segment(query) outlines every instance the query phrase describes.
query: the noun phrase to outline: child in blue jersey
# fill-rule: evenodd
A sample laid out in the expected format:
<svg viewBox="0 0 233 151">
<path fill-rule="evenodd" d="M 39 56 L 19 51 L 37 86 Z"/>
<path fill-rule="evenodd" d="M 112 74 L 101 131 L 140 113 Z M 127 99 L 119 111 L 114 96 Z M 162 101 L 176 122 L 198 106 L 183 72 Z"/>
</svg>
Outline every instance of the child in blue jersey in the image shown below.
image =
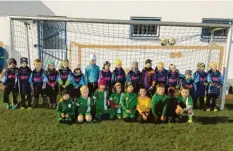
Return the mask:
<svg viewBox="0 0 233 151">
<path fill-rule="evenodd" d="M 139 93 L 140 87 L 142 83 L 141 74 L 139 70 L 138 69 L 138 63 L 137 61 L 133 61 L 132 64 L 132 68 L 128 73 L 126 79 L 127 82 L 131 82 L 134 88 L 133 92 L 137 94 Z"/>
<path fill-rule="evenodd" d="M 124 86 L 126 81 L 126 75 L 124 69 L 122 67 L 122 63 L 120 59 L 116 59 L 115 62 L 116 68 L 113 70 L 112 75 L 112 80 L 111 80 L 113 85 L 114 85 L 118 82 L 121 83 L 122 87 L 122 91 L 124 90 Z"/>
<path fill-rule="evenodd" d="M 55 68 L 55 62 L 53 61 L 49 61 L 48 64 L 48 68 L 46 72 L 46 75 L 48 79 L 47 85 L 46 86 L 47 94 L 50 100 L 50 103 L 49 108 L 51 108 L 55 109 L 56 108 L 57 96 L 57 85 L 58 73 Z"/>
<path fill-rule="evenodd" d="M 42 68 L 42 61 L 40 59 L 36 59 L 34 62 L 35 69 L 32 72 L 29 79 L 30 84 L 31 88 L 34 93 L 34 99 L 33 106 L 31 107 L 36 108 L 38 105 L 39 95 L 41 95 L 43 99 L 43 104 L 46 109 L 48 106 L 48 102 L 46 92 L 46 84 L 48 80 L 46 76 L 45 72 Z"/>
<path fill-rule="evenodd" d="M 182 80 L 182 87 L 190 88 L 189 89 L 190 95 L 193 99 L 194 98 L 193 94 L 194 96 L 194 80 L 192 78 L 192 71 L 190 70 L 186 70 L 185 73 L 185 79 Z"/>
<path fill-rule="evenodd" d="M 64 59 L 63 61 L 62 59 L 61 67 L 58 72 L 58 82 L 59 90 L 60 92 L 64 90 L 70 91 L 68 92 L 70 93 L 72 87 L 71 86 L 71 79 L 72 81 L 71 74 L 72 72 L 70 68 L 69 67 L 69 63 L 68 59 Z"/>
<path fill-rule="evenodd" d="M 207 73 L 203 70 L 205 70 L 205 64 L 203 63 L 198 63 L 197 66 L 197 70 L 194 74 L 193 76 L 194 82 L 194 93 L 193 108 L 195 109 L 197 108 L 196 104 L 197 106 L 197 102 L 198 98 L 200 102 L 200 109 L 203 109 L 204 107 L 204 100 L 206 88 L 207 84 L 208 86 L 207 79 Z"/>
<path fill-rule="evenodd" d="M 14 58 L 10 58 L 8 61 L 9 68 L 6 70 L 2 80 L 4 92 L 3 93 L 3 101 L 5 104 L 6 109 L 10 109 L 9 96 L 12 91 L 13 99 L 13 105 L 12 109 L 17 109 L 17 94 L 18 96 L 17 80 L 18 68 L 16 67 L 17 63 L 15 59 Z"/>
<path fill-rule="evenodd" d="M 103 65 L 103 67 L 101 71 L 100 72 L 99 79 L 104 78 L 106 83 L 106 89 L 109 93 L 110 94 L 112 90 L 112 86 L 111 81 L 112 74 L 110 70 L 110 67 L 111 65 L 109 61 L 105 61 Z"/>
<path fill-rule="evenodd" d="M 178 91 L 180 87 L 180 79 L 182 79 L 185 77 L 179 73 L 179 70 L 177 70 L 175 65 L 173 64 L 171 64 L 169 68 L 171 69 L 168 71 L 168 74 L 167 87 L 173 87 Z"/>
<path fill-rule="evenodd" d="M 71 94 L 71 98 L 75 100 L 80 96 L 80 90 L 81 86 L 85 85 L 86 84 L 85 79 L 85 78 L 80 67 L 78 65 L 74 70 L 72 74 L 72 79 L 71 83 L 73 87 Z"/>
<path fill-rule="evenodd" d="M 223 78 L 221 74 L 217 69 L 217 65 L 216 62 L 211 62 L 210 65 L 210 69 L 207 73 L 207 81 L 209 85 L 208 86 L 208 95 L 206 105 L 206 111 L 210 111 L 210 110 L 214 111 L 218 111 L 219 109 L 219 108 L 216 104 L 216 98 L 220 96 L 220 92 L 223 84 Z M 211 102 L 213 103 L 210 103 Z"/>
<path fill-rule="evenodd" d="M 100 70 L 99 66 L 97 64 L 96 66 L 96 61 L 97 59 L 95 54 L 91 54 L 93 55 L 90 55 L 90 63 L 85 69 L 85 80 L 88 86 L 89 90 L 89 96 L 93 96 L 94 93 L 98 87 L 99 74 Z"/>
<path fill-rule="evenodd" d="M 162 62 L 158 62 L 156 68 L 155 67 L 155 72 L 153 78 L 153 89 L 155 88 L 157 84 L 162 84 L 166 86 L 167 82 L 168 72 L 165 68 L 164 70 L 164 63 Z M 165 87 L 165 91 L 167 90 Z"/>
<path fill-rule="evenodd" d="M 21 109 L 24 109 L 25 107 L 25 103 L 27 97 L 28 105 L 28 109 L 31 109 L 31 99 L 32 101 L 31 94 L 31 89 L 29 81 L 29 77 L 30 77 L 32 71 L 31 70 L 28 66 L 28 59 L 24 57 L 22 57 L 21 59 L 20 57 L 20 62 L 21 66 L 20 66 L 17 78 L 17 80 L 19 88 L 19 93 L 21 96 Z"/>
</svg>

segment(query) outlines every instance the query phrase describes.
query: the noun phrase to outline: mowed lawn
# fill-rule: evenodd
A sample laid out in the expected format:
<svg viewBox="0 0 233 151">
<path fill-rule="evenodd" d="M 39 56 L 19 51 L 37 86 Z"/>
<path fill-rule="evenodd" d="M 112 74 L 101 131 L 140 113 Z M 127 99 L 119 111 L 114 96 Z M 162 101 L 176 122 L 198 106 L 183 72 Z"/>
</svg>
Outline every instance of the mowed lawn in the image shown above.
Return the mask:
<svg viewBox="0 0 233 151">
<path fill-rule="evenodd" d="M 0 107 L 0 151 L 35 151 L 39 150 L 44 151 L 75 151 L 79 150 L 86 151 L 96 150 L 103 151 L 120 151 L 124 150 L 129 151 L 144 151 L 148 150 L 155 151 L 174 151 L 195 151 L 199 150 L 204 151 L 221 151 L 233 150 L 233 103 L 227 102 L 225 111 L 216 112 L 206 112 L 195 110 L 194 120 L 192 124 L 185 123 L 173 124 L 150 124 L 126 123 L 121 120 L 113 121 L 104 121 L 99 123 L 62 125 L 57 122 L 56 111 L 51 109 L 15 110 L 7 110 L 3 107 L 2 94 L 2 90 L 0 93 L 1 100 Z"/>
</svg>

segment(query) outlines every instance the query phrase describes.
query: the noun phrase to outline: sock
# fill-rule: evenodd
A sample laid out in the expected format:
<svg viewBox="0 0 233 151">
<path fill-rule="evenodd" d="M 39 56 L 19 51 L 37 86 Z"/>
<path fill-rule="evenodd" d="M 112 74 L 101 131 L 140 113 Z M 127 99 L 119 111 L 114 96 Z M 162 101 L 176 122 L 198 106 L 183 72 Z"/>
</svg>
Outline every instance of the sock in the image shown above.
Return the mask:
<svg viewBox="0 0 233 151">
<path fill-rule="evenodd" d="M 188 116 L 190 118 L 188 119 L 192 121 L 192 116 Z"/>
</svg>

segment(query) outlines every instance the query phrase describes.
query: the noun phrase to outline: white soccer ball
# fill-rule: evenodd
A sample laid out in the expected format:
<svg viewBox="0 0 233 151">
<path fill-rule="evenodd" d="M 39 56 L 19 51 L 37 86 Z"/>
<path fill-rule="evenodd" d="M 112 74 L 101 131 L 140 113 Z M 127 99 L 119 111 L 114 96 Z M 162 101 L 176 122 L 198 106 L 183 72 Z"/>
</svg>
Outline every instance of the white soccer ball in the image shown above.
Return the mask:
<svg viewBox="0 0 233 151">
<path fill-rule="evenodd" d="M 161 41 L 161 45 L 163 46 L 167 45 L 168 41 L 166 38 L 162 38 Z"/>
<path fill-rule="evenodd" d="M 176 41 L 175 38 L 171 37 L 168 41 L 168 44 L 171 45 L 175 45 Z"/>
</svg>

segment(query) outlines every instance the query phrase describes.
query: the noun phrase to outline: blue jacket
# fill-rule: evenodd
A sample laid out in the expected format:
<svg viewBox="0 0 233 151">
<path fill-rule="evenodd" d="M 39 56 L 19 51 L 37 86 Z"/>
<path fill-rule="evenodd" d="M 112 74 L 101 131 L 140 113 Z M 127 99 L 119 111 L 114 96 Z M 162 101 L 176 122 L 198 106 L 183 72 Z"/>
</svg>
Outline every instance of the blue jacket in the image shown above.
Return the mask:
<svg viewBox="0 0 233 151">
<path fill-rule="evenodd" d="M 190 90 L 190 94 L 193 94 L 194 88 L 194 80 L 190 78 L 191 79 L 183 79 L 182 82 L 182 87 L 184 87 L 184 86 L 189 88 Z"/>
<path fill-rule="evenodd" d="M 81 86 L 86 84 L 84 75 L 82 74 L 78 75 L 74 75 L 74 73 L 71 74 L 72 76 L 71 84 L 73 85 L 73 87 L 79 86 L 77 87 L 81 87 Z"/>
<path fill-rule="evenodd" d="M 124 87 L 126 80 L 126 75 L 124 70 L 122 69 L 124 68 L 117 69 L 119 68 L 115 68 L 115 69 L 112 73 L 112 84 L 114 84 L 118 82 L 122 84 Z"/>
<path fill-rule="evenodd" d="M 130 70 L 127 75 L 126 80 L 128 83 L 129 81 L 132 82 L 134 88 L 134 92 L 137 93 L 139 93 L 136 91 L 139 91 L 140 87 L 141 83 L 142 85 L 142 80 L 140 71 L 135 72 L 132 70 Z"/>
<path fill-rule="evenodd" d="M 162 72 L 161 72 L 157 70 L 159 69 L 155 68 L 155 72 L 153 78 L 153 82 L 154 80 L 156 84 L 161 83 L 166 85 L 168 76 L 168 71 L 165 69 L 164 68 Z"/>
<path fill-rule="evenodd" d="M 180 74 L 178 71 L 174 72 L 168 71 L 168 72 L 167 76 L 168 74 L 167 80 L 167 86 L 171 87 L 169 86 L 171 86 L 175 87 L 180 84 L 180 79 L 184 79 L 184 75 Z"/>
<path fill-rule="evenodd" d="M 85 80 L 87 83 L 91 83 L 98 82 L 100 69 L 99 66 L 98 67 L 95 63 L 94 65 L 91 64 L 87 66 L 85 70 Z"/>
<path fill-rule="evenodd" d="M 58 80 L 57 78 L 59 85 L 65 85 L 65 84 L 69 85 L 72 79 L 71 75 L 72 71 L 68 68 L 66 69 L 59 69 L 58 74 Z"/>
<path fill-rule="evenodd" d="M 4 85 L 11 85 L 11 86 L 15 85 L 16 81 L 17 83 L 17 78 L 16 78 L 18 74 L 18 68 L 11 68 L 7 69 L 2 79 L 3 86 Z"/>
<path fill-rule="evenodd" d="M 223 84 L 223 78 L 221 74 L 218 70 L 215 72 L 214 72 L 211 70 L 210 69 L 207 73 L 207 81 L 209 85 L 208 88 L 208 92 L 209 94 L 213 94 L 220 95 L 220 91 L 221 87 Z"/>
<path fill-rule="evenodd" d="M 193 75 L 194 83 L 194 90 L 196 95 L 202 97 L 206 96 L 205 95 L 206 85 L 205 87 L 204 83 L 207 83 L 207 73 L 205 71 L 201 72 L 200 71 L 196 71 Z"/>
<path fill-rule="evenodd" d="M 106 82 L 106 84 L 110 89 L 111 87 L 111 82 L 112 74 L 110 70 L 109 71 L 101 70 L 99 75 L 99 79 L 102 78 L 104 78 Z"/>
<path fill-rule="evenodd" d="M 29 80 L 30 84 L 37 85 L 42 85 L 48 81 L 47 77 L 44 70 L 42 68 L 41 71 L 38 72 L 34 69 L 31 74 Z"/>
<path fill-rule="evenodd" d="M 30 68 L 28 66 L 26 67 L 20 67 L 19 70 L 17 78 L 19 80 L 17 80 L 20 87 L 20 93 L 26 93 L 30 92 L 30 86 L 29 79 L 32 72 Z"/>
</svg>

